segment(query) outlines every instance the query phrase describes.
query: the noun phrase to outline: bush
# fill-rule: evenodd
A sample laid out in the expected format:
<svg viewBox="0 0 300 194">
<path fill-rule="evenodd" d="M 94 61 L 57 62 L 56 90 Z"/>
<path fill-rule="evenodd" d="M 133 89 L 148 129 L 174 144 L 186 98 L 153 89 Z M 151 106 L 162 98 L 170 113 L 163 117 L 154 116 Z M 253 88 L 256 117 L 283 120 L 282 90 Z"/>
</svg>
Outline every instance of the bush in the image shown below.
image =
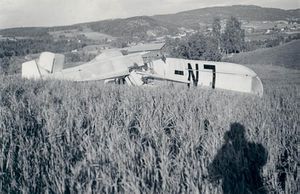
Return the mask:
<svg viewBox="0 0 300 194">
<path fill-rule="evenodd" d="M 166 48 L 166 50 L 168 55 L 172 57 L 188 59 L 197 60 L 203 60 L 220 61 L 222 56 L 218 48 L 218 45 L 216 40 L 211 37 L 206 37 L 202 35 L 199 33 L 192 35 L 184 39 L 178 40 L 174 40 L 168 39 L 166 43 L 167 50 Z"/>
</svg>

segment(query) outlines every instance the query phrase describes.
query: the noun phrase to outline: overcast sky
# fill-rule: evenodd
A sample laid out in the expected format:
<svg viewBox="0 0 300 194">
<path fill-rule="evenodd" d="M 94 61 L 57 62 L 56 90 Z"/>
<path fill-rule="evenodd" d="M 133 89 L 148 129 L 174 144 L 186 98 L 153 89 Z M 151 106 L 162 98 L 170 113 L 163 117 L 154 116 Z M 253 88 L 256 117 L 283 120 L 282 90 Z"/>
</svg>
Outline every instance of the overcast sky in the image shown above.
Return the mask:
<svg viewBox="0 0 300 194">
<path fill-rule="evenodd" d="M 270 7 L 286 9 L 296 9 L 300 7 L 300 0 L 225 0 L 227 1 L 219 0 L 0 0 L 0 28 L 27 26 L 44 26 L 65 25 L 83 22 L 94 21 L 113 18 L 118 18 L 142 15 L 150 15 L 170 13 L 175 13 L 180 11 L 223 5 L 227 5 L 242 4 L 249 5 L 251 4 L 266 7 Z"/>
</svg>

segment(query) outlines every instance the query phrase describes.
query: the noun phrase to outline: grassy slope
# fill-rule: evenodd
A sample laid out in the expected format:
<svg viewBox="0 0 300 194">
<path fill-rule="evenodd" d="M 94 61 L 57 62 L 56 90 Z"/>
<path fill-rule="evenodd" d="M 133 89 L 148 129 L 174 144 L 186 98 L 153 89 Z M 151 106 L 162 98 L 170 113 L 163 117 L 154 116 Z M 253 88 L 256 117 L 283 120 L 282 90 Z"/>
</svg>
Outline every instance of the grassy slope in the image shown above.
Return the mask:
<svg viewBox="0 0 300 194">
<path fill-rule="evenodd" d="M 266 8 L 250 5 L 235 5 L 233 6 L 211 7 L 181 12 L 174 14 L 158 15 L 147 17 L 148 16 L 143 16 L 121 19 L 106 20 L 93 22 L 84 23 L 67 26 L 49 27 L 36 27 L 14 28 L 0 30 L 0 34 L 4 36 L 36 37 L 47 37 L 49 31 L 71 30 L 89 27 L 95 31 L 100 32 L 117 37 L 121 36 L 144 35 L 149 30 L 154 30 L 160 35 L 166 35 L 178 32 L 177 27 L 193 27 L 198 30 L 199 26 L 199 22 L 204 23 L 211 24 L 214 17 L 219 17 L 224 19 L 234 16 L 242 20 L 259 21 L 264 21 L 287 20 L 287 18 L 300 18 L 300 9 L 294 10 L 287 10 L 271 8 Z"/>
<path fill-rule="evenodd" d="M 228 92 L 196 89 L 162 87 L 149 89 L 106 85 L 91 82 L 85 83 L 77 83 L 54 81 L 28 81 L 17 78 L 0 78 L 0 127 L 1 131 L 0 167 L 1 177 L 0 188 L 3 193 L 21 191 L 28 193 L 42 193 L 46 191 L 60 193 L 65 191 L 89 193 L 92 191 L 97 192 L 155 193 L 159 192 L 170 193 L 186 192 L 197 193 L 222 193 L 220 184 L 213 185 L 209 181 L 207 168 L 224 142 L 223 138 L 231 123 L 236 122 L 245 125 L 247 140 L 262 144 L 268 152 L 268 160 L 263 169 L 264 183 L 269 190 L 277 192 L 281 190 L 277 175 L 283 169 L 278 169 L 280 155 L 287 152 L 287 165 L 283 165 L 286 172 L 286 193 L 296 193 L 298 186 L 297 177 L 297 130 L 300 112 L 297 108 L 299 101 L 299 71 L 270 66 L 253 66 L 263 80 L 265 88 L 265 94 L 263 98 Z M 204 127 L 205 120 L 209 121 L 209 127 Z M 298 72 L 291 80 L 287 75 L 294 74 Z"/>
<path fill-rule="evenodd" d="M 267 64 L 278 65 L 283 66 L 289 68 L 300 69 L 300 40 L 296 40 L 289 43 L 275 47 L 271 48 L 263 49 L 259 49 L 254 51 L 237 54 L 230 58 L 224 59 L 227 61 L 243 64 Z"/>
</svg>

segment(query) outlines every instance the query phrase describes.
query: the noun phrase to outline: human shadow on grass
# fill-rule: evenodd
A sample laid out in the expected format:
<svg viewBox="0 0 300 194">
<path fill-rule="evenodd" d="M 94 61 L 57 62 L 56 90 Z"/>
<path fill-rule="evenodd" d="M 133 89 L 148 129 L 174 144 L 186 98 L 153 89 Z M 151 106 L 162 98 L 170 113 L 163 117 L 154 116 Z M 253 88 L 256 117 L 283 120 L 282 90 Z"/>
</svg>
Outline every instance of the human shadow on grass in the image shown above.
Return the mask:
<svg viewBox="0 0 300 194">
<path fill-rule="evenodd" d="M 245 135 L 245 130 L 244 126 L 239 123 L 231 123 L 230 130 L 226 132 L 224 136 L 225 142 L 221 149 L 219 150 L 211 164 L 208 167 L 209 178 L 211 182 L 217 184 L 222 179 L 222 188 L 224 194 L 229 194 L 233 193 L 238 194 L 248 194 L 252 193 L 257 194 L 266 194 L 267 192 L 263 184 L 263 179 L 261 175 L 262 167 L 266 164 L 268 155 L 267 150 L 260 144 L 255 143 L 247 141 Z"/>
</svg>

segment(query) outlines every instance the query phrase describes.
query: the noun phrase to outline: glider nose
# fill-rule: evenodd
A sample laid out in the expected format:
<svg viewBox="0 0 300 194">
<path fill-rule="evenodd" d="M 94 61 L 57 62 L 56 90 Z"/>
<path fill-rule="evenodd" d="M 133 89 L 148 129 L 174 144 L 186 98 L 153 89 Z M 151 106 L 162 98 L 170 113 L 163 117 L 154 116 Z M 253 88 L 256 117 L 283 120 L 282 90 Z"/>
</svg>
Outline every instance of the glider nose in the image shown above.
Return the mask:
<svg viewBox="0 0 300 194">
<path fill-rule="evenodd" d="M 263 96 L 263 85 L 259 77 L 257 76 L 256 76 L 252 78 L 252 84 L 251 93 L 255 94 L 261 97 Z"/>
</svg>

